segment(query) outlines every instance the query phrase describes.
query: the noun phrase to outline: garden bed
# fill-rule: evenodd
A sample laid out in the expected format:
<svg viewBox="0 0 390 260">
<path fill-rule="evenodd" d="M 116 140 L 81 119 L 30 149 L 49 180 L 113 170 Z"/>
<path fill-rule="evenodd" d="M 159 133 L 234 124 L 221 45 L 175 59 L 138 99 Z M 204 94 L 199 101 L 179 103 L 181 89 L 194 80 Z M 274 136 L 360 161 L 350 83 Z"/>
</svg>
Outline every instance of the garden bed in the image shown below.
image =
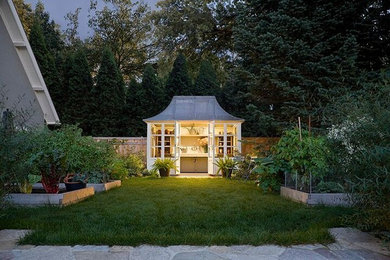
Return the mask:
<svg viewBox="0 0 390 260">
<path fill-rule="evenodd" d="M 65 206 L 76 203 L 89 197 L 94 195 L 94 187 L 88 187 L 86 188 L 69 192 L 65 192 L 56 194 L 40 193 L 33 193 L 29 194 L 17 193 L 12 193 L 7 196 L 7 200 L 12 204 L 16 205 L 33 207 L 40 206 L 50 205 L 59 206 Z"/>
<path fill-rule="evenodd" d="M 105 183 L 101 183 L 97 184 L 95 183 L 89 183 L 88 182 L 87 187 L 93 187 L 95 192 L 96 193 L 97 193 L 110 190 L 111 189 L 116 187 L 120 187 L 121 185 L 121 180 L 114 180 L 116 181 L 112 181 Z"/>
<path fill-rule="evenodd" d="M 308 205 L 318 205 L 339 206 L 350 206 L 351 202 L 348 194 L 344 193 L 309 193 L 293 189 L 286 187 L 281 187 L 280 193 L 282 197 L 288 198 L 294 201 L 301 202 Z"/>
</svg>

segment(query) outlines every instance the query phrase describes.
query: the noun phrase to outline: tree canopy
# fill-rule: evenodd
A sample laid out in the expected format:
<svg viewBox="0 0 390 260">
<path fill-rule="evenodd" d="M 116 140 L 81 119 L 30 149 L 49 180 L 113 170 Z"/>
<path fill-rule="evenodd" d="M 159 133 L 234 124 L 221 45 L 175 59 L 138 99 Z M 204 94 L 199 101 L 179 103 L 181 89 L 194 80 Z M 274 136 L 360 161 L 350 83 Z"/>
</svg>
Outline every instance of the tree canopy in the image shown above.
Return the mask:
<svg viewBox="0 0 390 260">
<path fill-rule="evenodd" d="M 125 0 L 104 0 L 104 8 L 98 7 L 96 0 L 92 1 L 89 11 L 89 26 L 93 31 L 92 36 L 81 39 L 78 34 L 78 19 L 80 8 L 67 14 L 68 27 L 61 31 L 40 2 L 33 8 L 22 0 L 14 0 L 15 6 L 30 40 L 31 45 L 62 122 L 76 122 L 82 126 L 85 133 L 97 135 L 146 135 L 143 119 L 157 113 L 165 107 L 174 95 L 214 95 L 227 111 L 246 120 L 242 130 L 244 136 L 277 136 L 296 122 L 298 116 L 305 125 L 310 120 L 311 126 L 318 130 L 325 130 L 344 115 L 339 113 L 340 104 L 352 102 L 354 96 L 368 96 L 372 91 L 367 86 L 375 85 L 383 71 L 389 70 L 389 60 L 390 2 L 381 0 L 358 1 L 250 0 L 245 1 L 231 0 L 227 1 L 205 0 L 196 1 L 184 0 L 162 0 L 157 3 L 158 8 L 152 12 L 147 4 Z M 84 106 L 83 101 L 91 105 L 88 109 Z M 92 88 L 91 92 L 82 92 Z"/>
<path fill-rule="evenodd" d="M 193 91 L 192 84 L 191 80 L 188 74 L 186 57 L 181 53 L 179 53 L 173 65 L 173 67 L 169 75 L 165 88 L 167 95 L 168 99 L 170 99 L 176 95 L 192 95 Z"/>
<path fill-rule="evenodd" d="M 91 119 L 92 129 L 91 131 L 94 136 L 120 136 L 123 134 L 124 128 L 122 117 L 123 116 L 125 100 L 124 89 L 124 84 L 121 72 L 118 68 L 113 54 L 107 46 L 102 52 L 100 65 L 96 79 L 96 83 L 91 92 L 91 98 L 89 102 L 92 106 L 91 115 L 90 114 Z"/>
</svg>

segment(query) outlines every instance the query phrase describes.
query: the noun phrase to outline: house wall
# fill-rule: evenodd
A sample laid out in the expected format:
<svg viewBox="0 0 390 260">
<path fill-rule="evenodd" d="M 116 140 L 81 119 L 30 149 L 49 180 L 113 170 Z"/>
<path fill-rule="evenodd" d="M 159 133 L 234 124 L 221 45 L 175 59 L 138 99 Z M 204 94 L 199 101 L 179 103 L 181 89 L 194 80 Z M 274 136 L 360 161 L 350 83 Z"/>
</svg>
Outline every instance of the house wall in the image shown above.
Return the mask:
<svg viewBox="0 0 390 260">
<path fill-rule="evenodd" d="M 3 110 L 7 108 L 11 110 L 18 111 L 24 110 L 25 111 L 24 115 L 26 120 L 26 124 L 31 125 L 44 125 L 44 114 L 38 102 L 22 65 L 12 41 L 5 26 L 3 19 L 0 18 L 0 111 L 2 115 Z"/>
</svg>

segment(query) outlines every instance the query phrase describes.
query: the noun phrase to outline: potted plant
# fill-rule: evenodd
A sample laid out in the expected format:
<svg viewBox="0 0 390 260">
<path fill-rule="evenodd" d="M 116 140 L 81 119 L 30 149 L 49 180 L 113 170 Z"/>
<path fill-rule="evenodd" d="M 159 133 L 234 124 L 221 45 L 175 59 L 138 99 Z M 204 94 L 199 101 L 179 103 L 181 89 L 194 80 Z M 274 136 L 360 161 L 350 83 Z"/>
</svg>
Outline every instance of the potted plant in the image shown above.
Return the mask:
<svg viewBox="0 0 390 260">
<path fill-rule="evenodd" d="M 161 177 L 169 177 L 170 168 L 171 169 L 175 169 L 175 171 L 177 171 L 177 167 L 175 164 L 176 160 L 172 160 L 167 158 L 163 159 L 158 158 L 154 163 L 153 165 L 153 169 L 159 171 Z"/>
<path fill-rule="evenodd" d="M 222 158 L 218 160 L 215 164 L 218 168 L 217 174 L 222 173 L 222 177 L 226 178 L 230 178 L 233 170 L 237 163 L 232 159 L 226 156 L 225 158 Z"/>
<path fill-rule="evenodd" d="M 64 183 L 67 191 L 72 191 L 80 189 L 85 188 L 89 178 L 88 174 L 84 173 L 79 173 L 75 174 L 71 173 L 72 174 L 67 174 L 65 178 L 64 179 Z"/>
</svg>

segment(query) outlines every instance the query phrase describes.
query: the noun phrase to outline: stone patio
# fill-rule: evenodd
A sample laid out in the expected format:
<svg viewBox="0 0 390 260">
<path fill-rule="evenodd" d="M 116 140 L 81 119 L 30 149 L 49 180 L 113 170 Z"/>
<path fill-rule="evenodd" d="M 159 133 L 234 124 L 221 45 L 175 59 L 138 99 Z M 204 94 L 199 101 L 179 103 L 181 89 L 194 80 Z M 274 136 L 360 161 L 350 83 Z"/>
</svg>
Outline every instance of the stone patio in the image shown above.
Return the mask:
<svg viewBox="0 0 390 260">
<path fill-rule="evenodd" d="M 29 232 L 28 230 L 0 230 L 0 259 L 54 259 L 59 260 L 64 259 L 154 259 L 181 260 L 204 259 L 243 259 L 247 260 L 258 259 L 297 259 L 301 260 L 308 259 L 312 260 L 329 259 L 390 259 L 390 251 L 379 240 L 368 234 L 352 228 L 334 228 L 329 231 L 335 238 L 336 242 L 332 244 L 326 245 L 317 244 L 313 245 L 300 245 L 288 247 L 283 247 L 274 245 L 256 246 L 249 246 L 245 245 L 235 246 L 173 246 L 165 247 L 145 245 L 136 247 L 126 246 L 93 246 L 89 245 L 63 246 L 47 246 L 17 245 L 18 240 Z"/>
</svg>

